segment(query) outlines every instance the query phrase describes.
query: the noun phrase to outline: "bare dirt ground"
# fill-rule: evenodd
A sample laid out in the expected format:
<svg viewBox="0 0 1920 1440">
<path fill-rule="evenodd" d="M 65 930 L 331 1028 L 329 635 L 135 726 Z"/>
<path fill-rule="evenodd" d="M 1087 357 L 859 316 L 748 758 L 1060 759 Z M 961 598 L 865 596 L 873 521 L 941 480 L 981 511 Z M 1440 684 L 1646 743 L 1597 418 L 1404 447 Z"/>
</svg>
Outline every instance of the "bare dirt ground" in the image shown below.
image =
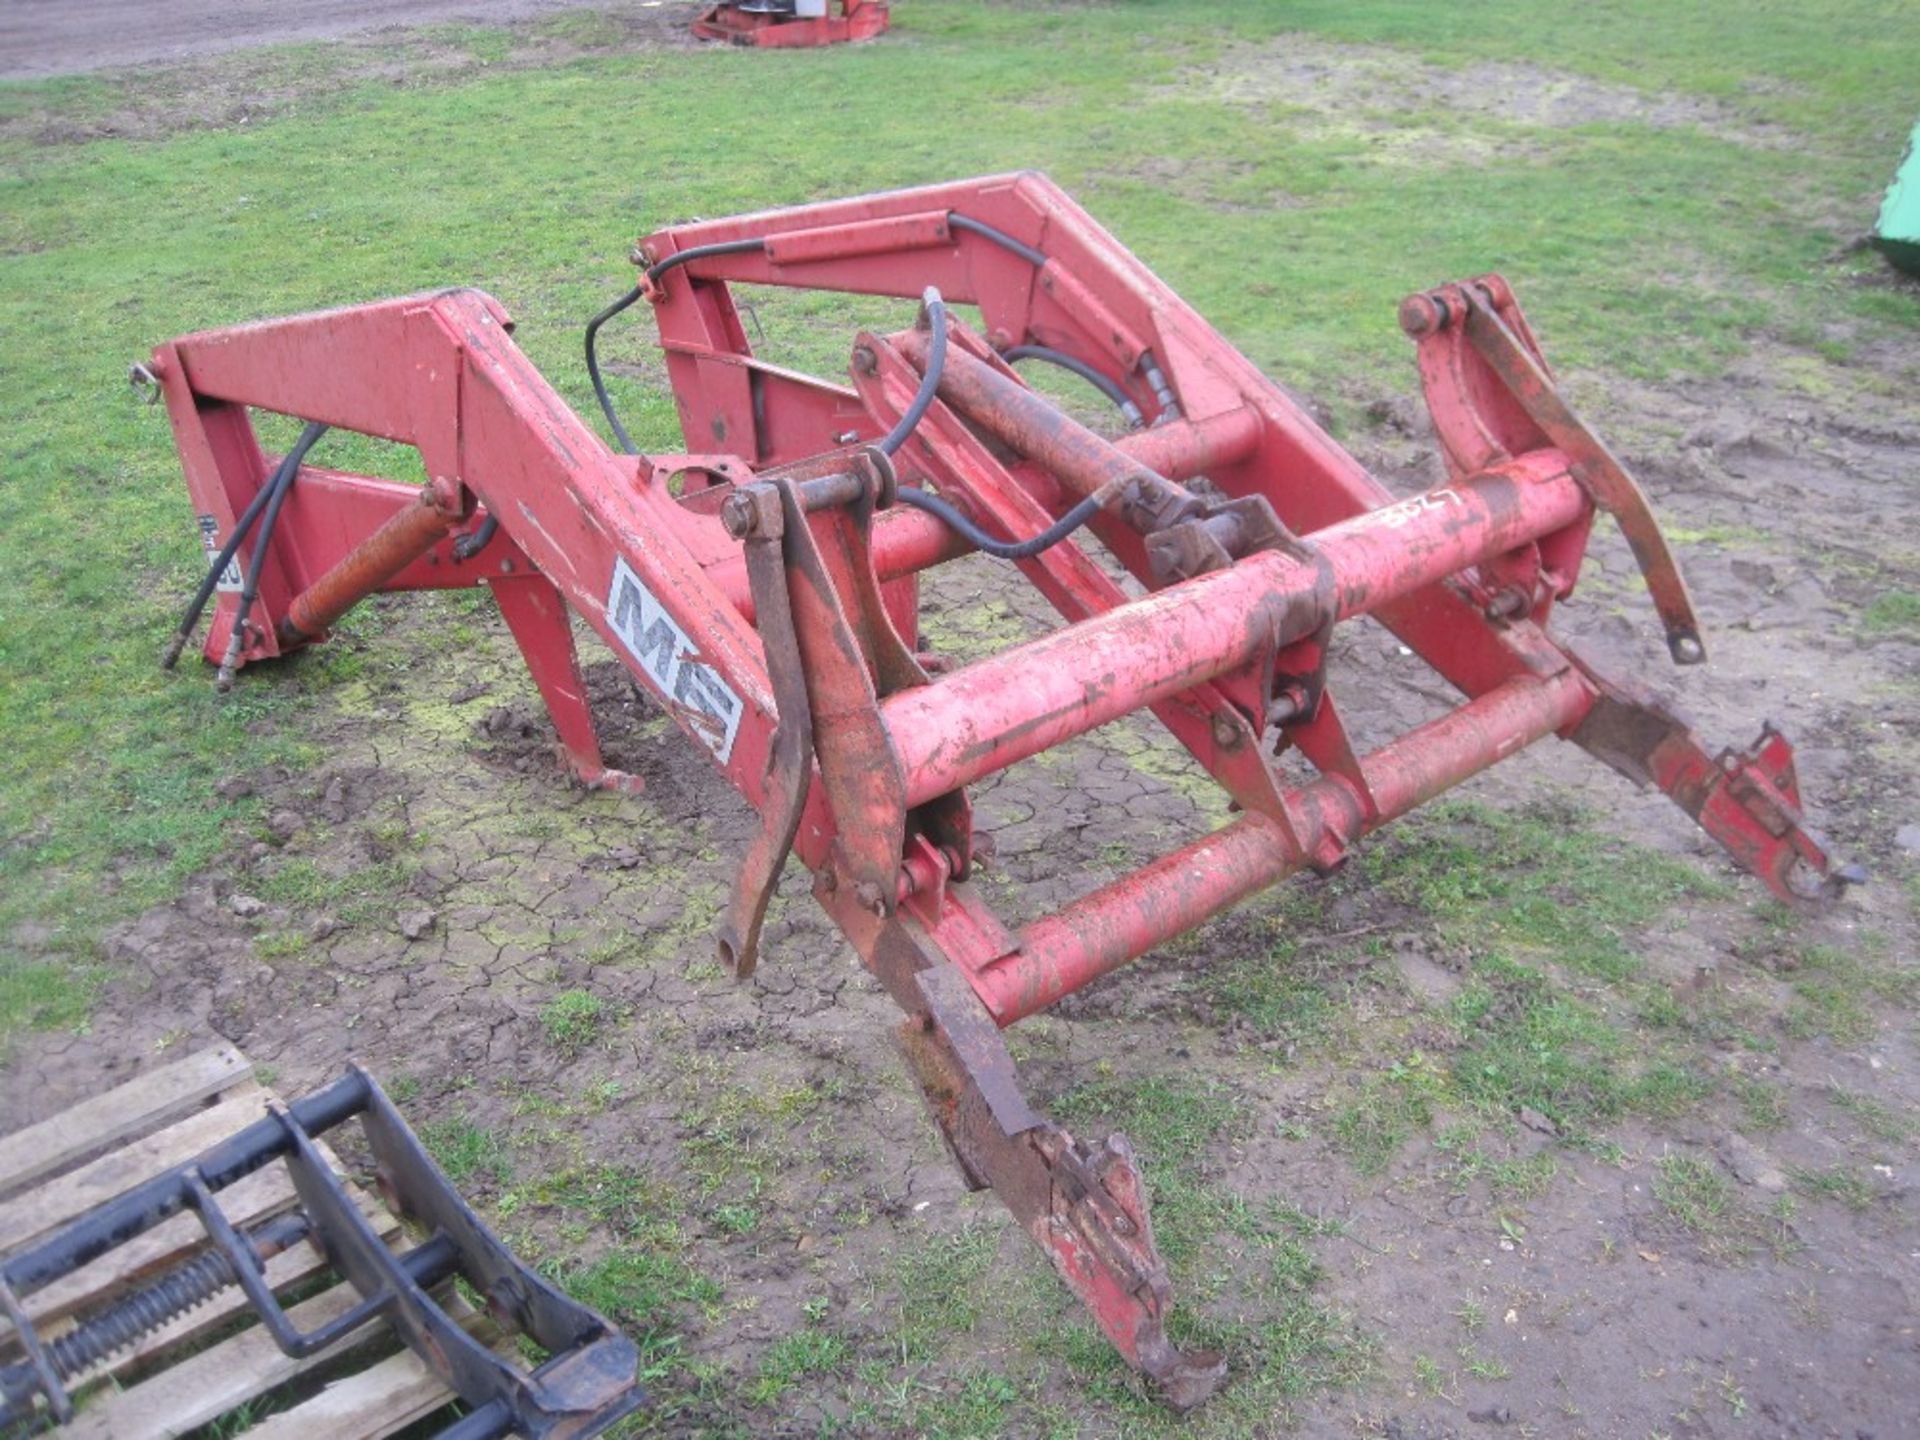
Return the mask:
<svg viewBox="0 0 1920 1440">
<path fill-rule="evenodd" d="M 257 46 L 359 35 L 392 27 L 461 23 L 499 24 L 585 7 L 584 0 L 370 0 L 302 0 L 298 5 L 272 0 L 177 0 L 167 4 L 129 6 L 122 0 L 11 0 L 0 12 L 0 78 L 23 78 L 72 74 L 117 67 L 171 62 Z M 663 0 L 663 9 L 676 9 L 675 0 Z"/>
<path fill-rule="evenodd" d="M 1627 943 L 1671 992 L 1722 1092 L 1674 1120 L 1624 1120 L 1582 1145 L 1515 1115 L 1478 1140 L 1491 1163 L 1549 1158 L 1551 1183 L 1518 1201 L 1447 1149 L 1448 1116 L 1418 1126 L 1379 1174 L 1357 1169 L 1329 1121 L 1355 1087 L 1468 1042 L 1446 1018 L 1477 954 L 1367 882 L 1368 857 L 1335 881 L 1302 880 L 1318 924 L 1295 963 L 1338 1014 L 1331 1039 L 1277 1040 L 1218 1002 L 1221 975 L 1266 963 L 1285 914 L 1265 900 L 1076 997 L 1016 1032 L 1030 1092 L 1041 1103 L 1135 1067 L 1187 1076 L 1227 1097 L 1238 1119 L 1201 1159 L 1209 1183 L 1341 1221 L 1318 1248 L 1326 1298 L 1373 1340 L 1365 1380 L 1275 1412 L 1273 1433 L 1439 1440 L 1466 1435 L 1893 1438 L 1920 1435 L 1920 1196 L 1914 1136 L 1920 1072 L 1913 1011 L 1868 999 L 1866 1021 L 1839 1034 L 1798 1022 L 1802 957 L 1817 946 L 1913 967 L 1915 858 L 1895 838 L 1920 820 L 1920 747 L 1911 689 L 1920 646 L 1860 624 L 1860 609 L 1896 583 L 1912 588 L 1920 357 L 1867 353 L 1841 370 L 1763 347 L 1722 381 L 1676 388 L 1581 376 L 1575 397 L 1637 468 L 1675 534 L 1709 632 L 1710 666 L 1669 673 L 1625 547 L 1603 534 L 1581 591 L 1555 623 L 1609 668 L 1666 682 L 1709 737 L 1743 743 L 1769 717 L 1799 740 L 1803 789 L 1837 850 L 1867 863 L 1876 881 L 1787 940 L 1750 884 L 1662 796 L 1641 796 L 1573 748 L 1547 743 L 1466 788 L 1494 811 L 1561 806 L 1617 837 L 1685 858 L 1721 881 Z M 322 769 L 233 776 L 231 791 L 260 797 L 260 828 L 181 895 L 116 932 L 110 949 L 122 971 L 85 1034 L 23 1040 L 0 1098 L 0 1130 L 26 1123 L 217 1036 L 235 1042 L 297 1094 L 356 1057 L 405 1090 L 415 1123 L 499 1138 L 465 1183 L 518 1245 L 576 1256 L 605 1240 L 567 1232 L 541 1180 L 614 1165 L 687 1214 L 683 1254 L 726 1298 L 678 1316 L 689 1357 L 723 1379 L 753 1375 L 822 1295 L 856 1352 L 890 1343 L 901 1259 L 960 1235 L 988 1237 L 996 1275 L 1024 1276 L 1038 1296 L 995 1308 L 919 1383 L 953 1391 L 969 1356 L 991 1367 L 1026 1339 L 993 1325 L 1058 1326 L 1071 1318 L 1038 1257 L 988 1199 L 966 1195 L 892 1053 L 894 1011 L 790 874 L 752 983 L 738 986 L 712 964 L 713 925 L 753 817 L 602 654 L 591 673 L 613 760 L 647 777 L 640 797 L 568 790 L 536 697 L 497 623 L 472 621 L 467 644 L 439 643 L 460 614 L 400 596 L 339 641 L 366 654 L 317 737 L 332 758 Z M 1221 821 L 1222 808 L 1149 725 L 1129 723 L 978 787 L 976 823 L 995 836 L 994 901 L 1013 918 L 1034 915 Z M 1002 567 L 970 559 L 928 583 L 927 639 L 962 657 L 1045 628 L 1046 607 Z M 1350 626 L 1335 671 L 1345 709 L 1372 743 L 1434 714 L 1436 684 L 1381 631 Z M 667 1431 L 809 1434 L 838 1418 L 860 1433 L 913 1433 L 909 1422 L 860 1419 L 843 1384 L 818 1381 L 743 1413 L 737 1385 L 684 1398 Z M 1406 393 L 1378 395 L 1361 457 L 1406 491 L 1437 479 L 1409 364 Z M 1690 1225 L 1656 1194 L 1662 1162 L 1679 1155 L 1724 1180 L 1735 1211 L 1727 1225 Z M 1066 1366 L 1028 1380 L 1068 1433 L 1129 1433 Z M 1234 1313 L 1230 1241 L 1203 1269 L 1210 1312 Z M 556 995 L 597 995 L 605 1017 L 572 1032 L 552 1020 Z M 1730 1098 L 1751 1083 L 1773 1098 L 1763 1117 Z M 1844 1195 L 1795 1181 L 1845 1172 Z M 1061 1433 L 1036 1417 L 1011 1433 Z"/>
</svg>

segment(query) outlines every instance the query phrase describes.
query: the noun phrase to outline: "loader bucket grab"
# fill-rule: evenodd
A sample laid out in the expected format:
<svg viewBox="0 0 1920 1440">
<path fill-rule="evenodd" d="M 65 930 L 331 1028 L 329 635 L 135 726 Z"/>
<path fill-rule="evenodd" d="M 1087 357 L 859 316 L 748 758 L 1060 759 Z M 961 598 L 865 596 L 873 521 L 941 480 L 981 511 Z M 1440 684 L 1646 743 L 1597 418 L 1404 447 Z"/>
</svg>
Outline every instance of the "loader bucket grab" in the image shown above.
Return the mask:
<svg viewBox="0 0 1920 1440">
<path fill-rule="evenodd" d="M 602 760 L 580 678 L 568 612 L 580 616 L 762 816 L 718 940 L 725 964 L 751 974 L 765 908 L 789 852 L 813 872 L 815 896 L 905 1013 L 899 1042 L 967 1182 L 996 1190 L 1126 1359 L 1183 1408 L 1219 1384 L 1226 1362 L 1169 1340 L 1170 1276 L 1154 1244 L 1145 1185 L 1124 1137 L 1080 1141 L 1028 1106 L 1000 1032 L 1297 870 L 1335 868 L 1362 836 L 1539 739 L 1557 735 L 1674 800 L 1786 902 L 1824 906 L 1851 880 L 1804 822 L 1790 745 L 1769 727 L 1753 751 L 1712 751 L 1656 700 L 1604 676 L 1547 628 L 1553 607 L 1572 596 L 1597 510 L 1611 515 L 1630 541 L 1675 662 L 1701 663 L 1707 648 L 1683 578 L 1638 485 L 1560 395 L 1511 289 L 1494 275 L 1422 292 L 1401 306 L 1448 472 L 1444 482 L 1399 500 L 1050 181 L 1021 173 L 677 226 L 642 241 L 640 286 L 606 316 L 643 301 L 653 310 L 690 454 L 617 454 L 559 398 L 513 343 L 505 311 L 478 291 L 451 291 L 183 337 L 153 357 L 202 529 L 225 557 L 206 654 L 239 667 L 318 641 L 344 608 L 375 590 L 490 585 L 552 714 L 565 762 L 588 785 L 632 784 Z M 969 877 L 988 848 L 967 803 L 970 784 L 1141 709 L 1153 712 L 1235 802 L 1233 821 L 1014 931 L 999 922 Z M 1007 558 L 1061 613 L 1059 630 L 940 674 L 918 646 L 915 576 L 977 548 Z M 896 297 L 920 305 L 907 329 L 853 337 L 849 386 L 770 365 L 754 355 L 730 288 L 737 283 Z M 1332 627 L 1368 615 L 1462 693 L 1456 708 L 1367 753 L 1356 748 L 1325 670 Z M 251 408 L 417 446 L 430 482 L 419 488 L 266 458 L 253 435 Z M 1131 428 L 1113 440 L 1075 422 L 1020 379 L 1016 364 L 1063 364 L 1107 394 Z M 235 521 L 280 512 L 244 563 Z M 1087 532 L 1129 576 L 1094 560 Z"/>
</svg>

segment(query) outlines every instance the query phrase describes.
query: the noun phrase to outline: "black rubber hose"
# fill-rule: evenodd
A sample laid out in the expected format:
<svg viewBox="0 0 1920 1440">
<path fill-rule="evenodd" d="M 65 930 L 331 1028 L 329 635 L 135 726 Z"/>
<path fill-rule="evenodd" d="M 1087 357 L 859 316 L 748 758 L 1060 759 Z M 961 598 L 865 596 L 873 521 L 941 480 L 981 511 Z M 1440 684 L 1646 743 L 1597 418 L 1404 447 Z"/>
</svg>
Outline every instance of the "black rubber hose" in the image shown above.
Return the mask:
<svg viewBox="0 0 1920 1440">
<path fill-rule="evenodd" d="M 585 332 L 585 352 L 586 364 L 593 390 L 619 446 L 624 453 L 635 454 L 637 449 L 617 415 L 601 374 L 597 358 L 597 333 L 603 325 L 642 298 L 644 292 L 642 287 L 637 286 L 588 321 Z"/>
<path fill-rule="evenodd" d="M 172 669 L 182 652 L 223 574 L 277 487 L 287 462 L 283 459 L 282 465 L 256 493 L 236 522 L 232 532 L 204 576 L 175 633 L 164 649 L 161 660 L 162 668 Z M 310 425 L 308 431 L 314 432 L 310 441 L 305 432 L 289 456 L 296 455 L 295 468 L 311 446 L 328 427 Z"/>
<path fill-rule="evenodd" d="M 1063 351 L 1040 345 L 1021 345 L 1007 349 L 1002 357 L 1011 362 L 1029 359 L 1039 360 L 1065 369 L 1087 381 L 1118 407 L 1131 428 L 1144 424 L 1144 414 L 1119 383 L 1089 364 Z"/>
<path fill-rule="evenodd" d="M 1046 529 L 1027 539 L 1015 542 L 1000 541 L 983 531 L 958 509 L 930 492 L 902 486 L 896 492 L 898 502 L 935 516 L 982 552 L 1004 560 L 1028 559 L 1061 542 L 1097 515 L 1102 507 L 1098 497 L 1089 495 Z"/>
<path fill-rule="evenodd" d="M 1087 497 L 1039 534 L 1017 542 L 999 541 L 979 528 L 960 510 L 932 493 L 911 487 L 897 489 L 897 502 L 935 516 L 982 552 L 1007 560 L 1023 560 L 1049 549 L 1088 522 L 1101 508 L 1099 497 Z M 937 288 L 928 287 L 923 296 L 930 332 L 927 366 L 912 403 L 878 447 L 890 456 L 895 453 L 920 422 L 935 397 L 943 374 L 948 342 L 948 328 L 944 304 Z"/>
<path fill-rule="evenodd" d="M 878 443 L 878 449 L 890 456 L 894 455 L 917 426 L 934 400 L 943 375 L 948 341 L 948 327 L 944 302 L 937 288 L 928 286 L 923 293 L 922 302 L 928 318 L 930 337 L 927 366 L 912 402 L 888 433 Z"/>
<path fill-rule="evenodd" d="M 457 539 L 452 546 L 452 552 L 455 559 L 461 561 L 471 560 L 480 553 L 490 544 L 498 530 L 498 520 L 492 513 L 488 513 L 478 528 L 472 532 Z"/>
<path fill-rule="evenodd" d="M 594 394 L 623 453 L 636 454 L 637 448 L 617 415 L 602 377 L 597 358 L 597 336 L 601 327 L 643 297 L 644 288 L 636 287 L 589 320 L 585 334 L 586 363 Z M 708 257 L 764 251 L 768 242 L 763 236 L 694 246 L 667 256 L 646 270 L 647 281 L 655 284 L 671 270 L 692 261 Z M 1042 252 L 991 225 L 957 212 L 949 212 L 950 227 L 974 233 L 1041 268 L 1048 259 Z"/>
<path fill-rule="evenodd" d="M 604 382 L 597 359 L 597 335 L 602 326 L 642 298 L 645 287 L 637 286 L 589 320 L 585 333 L 585 355 L 587 369 L 596 398 L 623 453 L 636 454 L 638 449 L 618 417 Z M 762 237 L 692 247 L 668 256 L 645 271 L 648 281 L 654 283 L 678 266 L 706 257 L 764 250 L 766 243 Z"/>
<path fill-rule="evenodd" d="M 271 483 L 271 492 L 260 520 L 251 560 L 243 585 L 226 653 L 216 677 L 216 689 L 223 693 L 231 689 L 245 641 L 246 622 L 256 598 L 261 574 L 281 509 L 307 453 L 329 427 L 318 422 L 310 422 L 285 457 Z"/>
<path fill-rule="evenodd" d="M 217 587 L 220 578 L 249 533 L 277 483 L 278 471 L 266 484 L 261 486 L 235 523 L 232 531 L 200 583 L 175 632 L 163 650 L 160 663 L 162 669 L 172 669 L 189 641 L 208 601 Z"/>
<path fill-rule="evenodd" d="M 1047 256 L 1041 251 L 986 223 L 957 212 L 949 212 L 948 221 L 951 228 L 971 232 L 1026 260 L 1037 268 L 1044 266 L 1047 262 Z"/>
<path fill-rule="evenodd" d="M 648 268 L 646 272 L 649 281 L 657 283 L 662 276 L 679 266 L 695 260 L 716 256 L 763 251 L 768 243 L 764 237 L 754 237 L 739 240 L 710 243 L 675 252 Z"/>
</svg>

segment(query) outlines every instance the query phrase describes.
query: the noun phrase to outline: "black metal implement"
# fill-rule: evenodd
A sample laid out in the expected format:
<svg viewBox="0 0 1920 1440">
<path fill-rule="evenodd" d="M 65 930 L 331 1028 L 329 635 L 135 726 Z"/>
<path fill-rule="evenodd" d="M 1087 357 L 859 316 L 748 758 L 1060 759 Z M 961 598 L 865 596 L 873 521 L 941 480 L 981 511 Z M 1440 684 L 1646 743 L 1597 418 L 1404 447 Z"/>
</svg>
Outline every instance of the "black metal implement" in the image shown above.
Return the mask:
<svg viewBox="0 0 1920 1440">
<path fill-rule="evenodd" d="M 519 1434 L 537 1440 L 593 1436 L 642 1405 L 635 1346 L 600 1315 L 575 1302 L 514 1258 L 455 1191 L 374 1080 L 356 1065 L 340 1081 L 266 1117 L 189 1161 L 95 1208 L 54 1234 L 0 1263 L 0 1309 L 11 1323 L 23 1358 L 0 1368 L 0 1435 L 26 1434 L 70 1419 L 74 1408 L 64 1382 L 229 1285 L 237 1285 L 284 1354 L 314 1355 L 375 1320 L 388 1322 L 413 1352 L 472 1409 L 441 1434 L 459 1440 Z M 211 1248 L 48 1343 L 28 1320 L 22 1299 L 186 1209 L 197 1213 Z M 298 1329 L 264 1278 L 264 1259 L 310 1235 L 361 1298 L 345 1312 L 312 1331 Z M 389 1249 L 316 1147 L 314 1137 L 357 1115 L 372 1153 L 378 1187 L 388 1206 L 429 1238 L 403 1255 Z M 529 1373 L 516 1368 L 470 1335 L 428 1292 L 456 1272 L 480 1292 L 496 1324 L 529 1337 L 552 1357 Z M 243 1232 L 233 1225 L 215 1198 L 219 1190 L 277 1160 L 286 1163 L 301 1209 Z"/>
</svg>

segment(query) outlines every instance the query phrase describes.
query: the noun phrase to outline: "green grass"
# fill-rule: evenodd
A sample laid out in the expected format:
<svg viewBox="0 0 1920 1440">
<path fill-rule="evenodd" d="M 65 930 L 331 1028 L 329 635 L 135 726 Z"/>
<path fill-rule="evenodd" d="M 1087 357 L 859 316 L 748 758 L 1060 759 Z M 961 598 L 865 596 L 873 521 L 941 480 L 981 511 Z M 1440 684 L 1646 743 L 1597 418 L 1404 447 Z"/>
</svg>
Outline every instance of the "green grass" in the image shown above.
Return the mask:
<svg viewBox="0 0 1920 1440">
<path fill-rule="evenodd" d="M 1656 920 L 1678 901 L 1724 893 L 1695 868 L 1601 833 L 1579 809 L 1544 796 L 1509 814 L 1468 802 L 1445 802 L 1421 812 L 1416 823 L 1394 831 L 1367 868 L 1367 879 L 1387 893 L 1417 905 L 1462 943 L 1495 947 L 1517 960 L 1549 960 L 1579 974 L 1615 981 L 1638 973 L 1641 964 L 1631 945 L 1635 932 Z"/>
<path fill-rule="evenodd" d="M 1762 333 L 1844 351 L 1844 337 L 1885 334 L 1904 304 L 1884 287 L 1844 283 L 1878 261 L 1827 257 L 1862 224 L 1908 117 L 1903 62 L 1920 44 L 1913 8 L 1850 0 L 1756 10 L 1735 0 L 1689 6 L 1351 3 L 1221 6 L 1211 0 L 1059 7 L 916 0 L 891 43 L 785 57 L 733 51 L 597 54 L 546 68 L 518 65 L 515 33 L 475 26 L 435 32 L 485 65 L 402 86 L 359 72 L 347 51 L 317 43 L 223 58 L 214 70 L 300 94 L 285 112 L 235 130 L 186 130 L 151 140 L 37 144 L 39 130 L 157 104 L 145 81 L 111 75 L 0 85 L 0 331 L 9 359 L 0 496 L 0 574 L 0 971 L 0 1032 L 79 1024 L 102 972 L 101 928 L 165 897 L 249 828 L 253 802 L 217 799 L 219 777 L 269 763 L 311 765 L 313 723 L 334 688 L 406 657 L 378 658 L 376 621 L 347 622 L 370 641 L 255 674 L 221 700 L 195 665 L 165 676 L 151 660 L 200 558 L 163 414 L 128 402 L 120 375 L 157 342 L 192 329 L 454 283 L 484 281 L 518 316 L 520 342 L 578 408 L 589 400 L 577 356 L 579 322 L 628 280 L 622 257 L 632 235 L 666 221 L 1032 164 L 1053 173 L 1258 362 L 1333 400 L 1339 424 L 1382 389 L 1411 390 L 1412 368 L 1392 308 L 1406 290 L 1498 263 L 1519 286 L 1555 359 L 1568 370 L 1675 376 L 1716 371 Z M 1318 116 L 1286 104 L 1239 100 L 1212 79 L 1288 49 L 1291 30 L 1378 47 L 1399 66 L 1529 61 L 1635 89 L 1714 101 L 1727 121 L 1662 129 L 1625 117 L 1552 130 L 1415 100 L 1384 118 L 1439 145 L 1428 163 L 1404 164 L 1359 115 Z M 898 307 L 806 301 L 763 306 L 771 353 L 832 372 L 843 367 L 852 313 L 892 315 Z M 639 382 L 614 381 L 643 445 L 678 444 L 671 403 Z M 788 111 L 835 123 L 755 129 L 748 143 L 722 117 L 753 112 L 774 76 Z M 1911 595 L 1876 601 L 1863 624 L 1911 631 Z M 592 17 L 560 17 L 545 33 L 604 46 L 609 29 Z M 1550 933 L 1546 896 L 1511 895 L 1513 925 Z M 330 438 L 329 463 L 391 465 L 372 445 Z M 1612 947 L 1567 935 L 1581 964 L 1617 965 Z M 641 333 L 611 340 L 616 357 L 648 351 Z M 1782 143 L 1748 144 L 1737 132 L 1771 127 Z M 21 926 L 50 925 L 55 934 L 21 943 Z"/>
<path fill-rule="evenodd" d="M 1874 1097 L 1853 1092 L 1834 1086 L 1827 1091 L 1830 1101 L 1871 1137 L 1889 1146 L 1898 1146 L 1920 1135 L 1920 1118 L 1908 1110 L 1897 1109 Z"/>
<path fill-rule="evenodd" d="M 503 1185 L 512 1178 L 512 1162 L 504 1141 L 499 1134 L 466 1117 L 456 1117 L 428 1125 L 421 1132 L 424 1143 L 449 1180 L 457 1187 L 469 1186 L 481 1180 Z"/>
<path fill-rule="evenodd" d="M 1796 1190 L 1813 1198 L 1840 1204 L 1856 1211 L 1863 1211 L 1871 1207 L 1879 1195 L 1872 1183 L 1861 1175 L 1844 1167 L 1821 1169 L 1791 1167 L 1788 1173 L 1789 1181 Z"/>
<path fill-rule="evenodd" d="M 589 991 L 573 988 L 556 995 L 540 1009 L 539 1020 L 550 1042 L 564 1055 L 574 1056 L 598 1039 L 606 1016 L 606 1004 L 600 997 Z"/>
<path fill-rule="evenodd" d="M 1903 635 L 1909 638 L 1920 636 L 1920 593 L 1906 590 L 1891 590 L 1873 599 L 1862 613 L 1861 626 L 1870 633 Z"/>
<path fill-rule="evenodd" d="M 627 1248 L 614 1251 L 591 1263 L 557 1269 L 555 1276 L 571 1296 L 608 1317 L 634 1341 L 641 1351 L 641 1381 L 651 1383 L 670 1373 L 679 1360 L 676 1318 L 686 1305 L 711 1306 L 719 1302 L 722 1293 L 718 1283 L 690 1268 L 671 1248 Z"/>
<path fill-rule="evenodd" d="M 1860 1044 L 1876 1035 L 1887 1005 L 1911 1006 L 1920 1000 L 1920 971 L 1887 960 L 1863 937 L 1854 951 L 1819 945 L 1801 949 L 1792 986 L 1794 999 L 1785 1019 L 1786 1032 L 1795 1039 L 1823 1037 L 1844 1045 Z"/>
<path fill-rule="evenodd" d="M 797 1382 L 804 1378 L 829 1373 L 841 1367 L 850 1357 L 853 1349 L 845 1337 L 830 1330 L 809 1326 L 784 1335 L 770 1346 L 759 1367 L 758 1375 L 745 1389 L 745 1398 L 750 1405 L 761 1406 L 773 1404 Z"/>
<path fill-rule="evenodd" d="M 1680 1152 L 1664 1156 L 1657 1167 L 1654 1189 L 1655 1197 L 1668 1214 L 1684 1228 L 1696 1234 L 1709 1236 L 1722 1234 L 1732 1225 L 1738 1207 L 1733 1183 L 1709 1160 Z"/>
</svg>

